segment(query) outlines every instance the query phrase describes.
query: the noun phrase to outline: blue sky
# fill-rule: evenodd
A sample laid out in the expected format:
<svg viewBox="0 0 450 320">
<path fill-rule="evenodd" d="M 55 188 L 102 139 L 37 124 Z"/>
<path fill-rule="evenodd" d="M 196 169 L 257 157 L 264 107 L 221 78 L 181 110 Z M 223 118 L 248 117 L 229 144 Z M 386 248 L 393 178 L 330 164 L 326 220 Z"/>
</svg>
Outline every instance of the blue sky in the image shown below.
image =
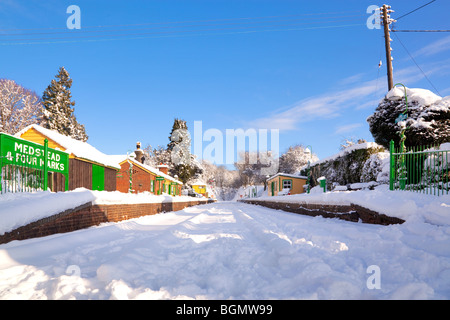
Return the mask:
<svg viewBox="0 0 450 320">
<path fill-rule="evenodd" d="M 387 90 L 383 35 L 382 30 L 369 30 L 365 24 L 370 15 L 365 12 L 369 5 L 383 5 L 373 0 L 326 1 L 252 0 L 185 0 L 181 1 L 105 0 L 0 0 L 0 78 L 9 78 L 41 95 L 62 65 L 68 70 L 73 80 L 72 92 L 77 119 L 86 126 L 90 144 L 108 154 L 122 154 L 133 149 L 137 141 L 154 146 L 167 144 L 174 118 L 185 119 L 192 134 L 195 121 L 202 121 L 202 130 L 217 129 L 225 135 L 225 129 L 271 128 L 279 130 L 279 147 L 282 154 L 291 144 L 310 145 L 321 159 L 339 151 L 340 142 L 346 138 L 362 138 L 373 142 L 366 119 L 373 112 Z M 425 88 L 445 96 L 450 94 L 450 33 L 395 33 L 431 82 L 426 79 L 393 34 L 394 82 L 403 82 L 406 86 Z M 399 20 L 395 25 L 396 29 L 449 29 L 450 1 L 438 0 L 433 3 Z M 395 12 L 390 15 L 394 19 L 428 2 L 424 0 L 393 0 L 388 2 Z M 70 15 L 65 10 L 73 4 L 81 8 L 81 30 L 67 30 L 66 22 Z M 380 59 L 384 64 L 378 69 Z"/>
</svg>

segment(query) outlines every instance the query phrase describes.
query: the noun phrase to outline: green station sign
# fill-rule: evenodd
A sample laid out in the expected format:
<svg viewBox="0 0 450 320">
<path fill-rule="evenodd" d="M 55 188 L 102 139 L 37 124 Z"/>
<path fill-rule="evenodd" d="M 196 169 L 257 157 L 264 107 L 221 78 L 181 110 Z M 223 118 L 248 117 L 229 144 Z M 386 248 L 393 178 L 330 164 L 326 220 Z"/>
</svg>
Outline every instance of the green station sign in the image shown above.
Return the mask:
<svg viewBox="0 0 450 320">
<path fill-rule="evenodd" d="M 5 134 L 0 134 L 0 154 L 2 165 L 9 164 L 44 170 L 47 166 L 47 170 L 53 172 L 68 173 L 68 169 L 69 155 L 65 152 L 44 146 Z"/>
<path fill-rule="evenodd" d="M 25 168 L 35 170 L 34 175 L 40 175 L 42 178 L 43 186 L 43 190 L 47 190 L 48 184 L 48 172 L 54 172 L 63 174 L 65 177 L 65 189 L 68 190 L 69 162 L 69 154 L 60 150 L 53 149 L 48 147 L 48 142 L 46 139 L 44 146 L 6 134 L 0 132 L 0 169 L 4 172 L 3 168 L 9 168 L 9 172 L 11 173 L 11 168 Z M 2 179 L 7 179 L 6 174 Z M 20 179 L 16 177 L 15 179 L 19 181 Z M 2 188 L 0 184 L 0 191 Z M 0 175 L 0 181 L 2 178 Z"/>
</svg>

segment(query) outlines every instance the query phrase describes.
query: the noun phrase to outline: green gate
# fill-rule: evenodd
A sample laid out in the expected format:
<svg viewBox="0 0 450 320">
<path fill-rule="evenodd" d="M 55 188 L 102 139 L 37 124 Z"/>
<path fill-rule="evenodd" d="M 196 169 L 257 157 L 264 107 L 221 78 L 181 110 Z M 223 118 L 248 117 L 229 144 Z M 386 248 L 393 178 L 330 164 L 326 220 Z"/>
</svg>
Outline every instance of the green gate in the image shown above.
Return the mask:
<svg viewBox="0 0 450 320">
<path fill-rule="evenodd" d="M 390 143 L 390 190 L 405 190 L 440 196 L 439 195 L 449 194 L 450 184 L 450 148 L 445 147 L 447 144 L 439 146 L 430 146 L 406 148 L 395 148 L 393 140 Z"/>
</svg>

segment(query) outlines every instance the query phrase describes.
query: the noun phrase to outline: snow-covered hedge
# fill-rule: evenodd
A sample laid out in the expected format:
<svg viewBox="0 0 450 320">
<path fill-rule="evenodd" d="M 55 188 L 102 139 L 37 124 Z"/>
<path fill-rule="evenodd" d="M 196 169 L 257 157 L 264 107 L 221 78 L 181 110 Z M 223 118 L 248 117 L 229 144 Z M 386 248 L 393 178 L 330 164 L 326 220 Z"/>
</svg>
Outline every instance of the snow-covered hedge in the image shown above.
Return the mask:
<svg viewBox="0 0 450 320">
<path fill-rule="evenodd" d="M 354 145 L 345 149 L 337 154 L 313 163 L 311 167 L 312 180 L 312 187 L 318 184 L 317 179 L 322 176 L 326 176 L 328 189 L 332 189 L 335 185 L 346 185 L 365 182 L 375 181 L 381 183 L 388 183 L 389 173 L 389 153 L 381 146 L 372 142 L 367 142 Z M 306 170 L 302 171 L 303 176 L 307 174 Z"/>
</svg>

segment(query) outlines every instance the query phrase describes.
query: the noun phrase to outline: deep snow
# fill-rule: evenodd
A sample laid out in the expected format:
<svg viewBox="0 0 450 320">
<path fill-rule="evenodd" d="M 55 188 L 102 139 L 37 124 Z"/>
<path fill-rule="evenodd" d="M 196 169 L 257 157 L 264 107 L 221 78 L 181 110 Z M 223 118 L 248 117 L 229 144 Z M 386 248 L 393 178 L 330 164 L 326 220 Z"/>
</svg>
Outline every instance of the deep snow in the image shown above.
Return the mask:
<svg viewBox="0 0 450 320">
<path fill-rule="evenodd" d="M 335 219 L 316 218 L 235 202 L 219 202 L 168 213 L 149 216 L 117 223 L 109 223 L 79 231 L 0 245 L 0 299 L 240 299 L 450 299 L 450 224 L 434 224 L 421 219 L 409 219 L 402 225 L 383 226 L 349 222 Z M 369 289 L 373 272 L 378 267 L 380 289 Z M 433 197 L 439 203 L 444 198 Z"/>
<path fill-rule="evenodd" d="M 55 193 L 48 191 L 43 192 L 21 193 L 7 193 L 0 195 L 0 235 L 43 218 L 62 212 L 66 210 L 75 208 L 86 203 L 91 202 L 95 204 L 114 204 L 151 203 L 195 201 L 200 199 L 186 196 L 173 196 L 166 194 L 156 195 L 146 192 L 135 194 L 122 193 L 118 191 L 111 192 L 103 191 L 94 191 L 83 188 L 78 188 L 72 191 Z"/>
</svg>

